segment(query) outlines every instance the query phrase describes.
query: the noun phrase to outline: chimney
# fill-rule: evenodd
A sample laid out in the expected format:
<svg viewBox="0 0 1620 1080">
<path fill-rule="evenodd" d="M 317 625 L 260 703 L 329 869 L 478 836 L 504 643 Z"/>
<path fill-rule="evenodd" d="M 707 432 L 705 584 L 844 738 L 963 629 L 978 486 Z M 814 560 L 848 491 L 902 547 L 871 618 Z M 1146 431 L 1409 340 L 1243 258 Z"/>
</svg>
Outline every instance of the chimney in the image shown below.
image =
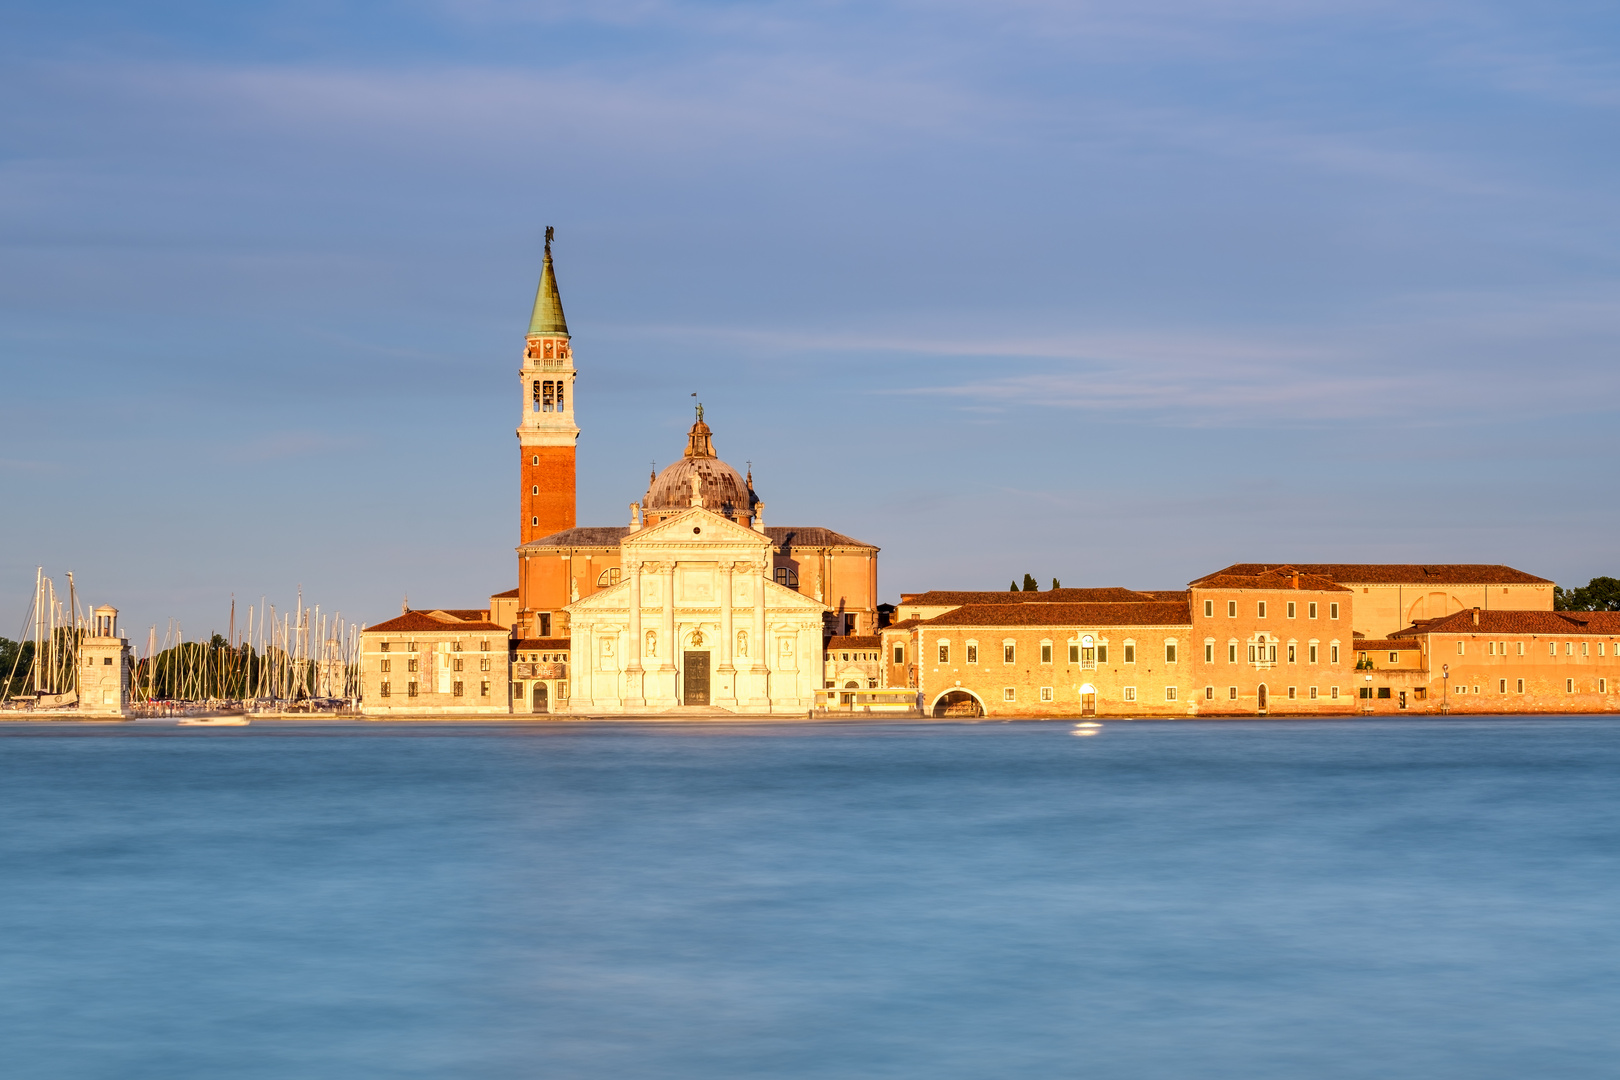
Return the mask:
<svg viewBox="0 0 1620 1080">
<path fill-rule="evenodd" d="M 1478 626 L 1480 622 L 1480 609 L 1476 607 L 1473 610 L 1473 625 Z"/>
</svg>

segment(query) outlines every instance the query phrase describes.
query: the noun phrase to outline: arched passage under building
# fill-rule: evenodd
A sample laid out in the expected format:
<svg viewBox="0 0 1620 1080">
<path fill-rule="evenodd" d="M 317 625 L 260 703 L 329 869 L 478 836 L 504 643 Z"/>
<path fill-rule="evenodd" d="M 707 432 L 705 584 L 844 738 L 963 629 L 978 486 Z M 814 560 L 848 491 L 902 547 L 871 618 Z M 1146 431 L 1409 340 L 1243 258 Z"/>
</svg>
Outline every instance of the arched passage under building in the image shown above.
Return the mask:
<svg viewBox="0 0 1620 1080">
<path fill-rule="evenodd" d="M 985 715 L 985 709 L 981 700 L 970 691 L 956 688 L 941 695 L 935 700 L 930 712 L 933 717 L 981 717 Z"/>
</svg>

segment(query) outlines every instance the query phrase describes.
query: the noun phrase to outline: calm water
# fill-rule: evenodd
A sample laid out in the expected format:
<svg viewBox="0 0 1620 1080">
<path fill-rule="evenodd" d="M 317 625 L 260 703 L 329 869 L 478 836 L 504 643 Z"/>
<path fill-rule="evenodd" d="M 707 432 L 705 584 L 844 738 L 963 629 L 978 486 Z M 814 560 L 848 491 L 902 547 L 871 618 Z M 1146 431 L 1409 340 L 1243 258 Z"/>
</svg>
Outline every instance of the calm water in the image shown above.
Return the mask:
<svg viewBox="0 0 1620 1080">
<path fill-rule="evenodd" d="M 495 728 L 267 726 L 233 729 L 0 727 L 0 1075 L 55 1078 L 672 1077 L 1169 1078 L 1616 1077 L 1620 1068 L 1620 722 L 1543 719 L 1512 721 L 1108 724 L 1096 737 L 1076 738 L 1067 725 Z"/>
</svg>

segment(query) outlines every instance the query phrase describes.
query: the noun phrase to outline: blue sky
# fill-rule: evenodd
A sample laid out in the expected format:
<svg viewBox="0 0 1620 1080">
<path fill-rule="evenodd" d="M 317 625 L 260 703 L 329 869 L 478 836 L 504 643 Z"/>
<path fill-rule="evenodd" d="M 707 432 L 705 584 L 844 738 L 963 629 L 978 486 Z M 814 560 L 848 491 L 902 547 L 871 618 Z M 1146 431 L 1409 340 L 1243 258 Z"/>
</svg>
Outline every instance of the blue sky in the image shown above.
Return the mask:
<svg viewBox="0 0 1620 1080">
<path fill-rule="evenodd" d="M 37 563 L 124 609 L 134 631 L 178 616 L 190 635 L 223 625 L 229 598 L 306 596 L 368 622 L 413 605 L 465 606 L 514 583 L 516 367 L 548 223 L 579 365 L 580 522 L 622 523 L 649 470 L 679 454 L 693 390 L 705 400 L 723 458 L 753 467 L 772 524 L 823 524 L 880 545 L 882 591 L 999 587 L 1028 571 L 1069 584 L 1171 587 L 1236 560 L 1503 561 L 1569 584 L 1620 571 L 1620 236 L 1620 15 L 1613 5 L 1156 0 L 1110 3 L 538 3 L 4 3 L 0 12 L 0 572 L 0 635 L 17 633 Z"/>
</svg>

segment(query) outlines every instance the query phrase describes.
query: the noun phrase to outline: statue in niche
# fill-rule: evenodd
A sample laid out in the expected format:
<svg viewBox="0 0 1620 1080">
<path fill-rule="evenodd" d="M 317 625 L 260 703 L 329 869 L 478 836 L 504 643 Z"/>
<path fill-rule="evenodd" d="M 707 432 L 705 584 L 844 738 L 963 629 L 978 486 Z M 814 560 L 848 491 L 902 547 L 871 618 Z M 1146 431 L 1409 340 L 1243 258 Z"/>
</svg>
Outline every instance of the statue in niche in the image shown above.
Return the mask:
<svg viewBox="0 0 1620 1080">
<path fill-rule="evenodd" d="M 746 659 L 748 656 L 748 636 L 746 631 L 738 631 L 736 637 L 736 657 Z"/>
<path fill-rule="evenodd" d="M 647 657 L 657 657 L 657 635 L 656 631 L 648 630 L 645 635 L 646 645 L 644 650 Z"/>
</svg>

